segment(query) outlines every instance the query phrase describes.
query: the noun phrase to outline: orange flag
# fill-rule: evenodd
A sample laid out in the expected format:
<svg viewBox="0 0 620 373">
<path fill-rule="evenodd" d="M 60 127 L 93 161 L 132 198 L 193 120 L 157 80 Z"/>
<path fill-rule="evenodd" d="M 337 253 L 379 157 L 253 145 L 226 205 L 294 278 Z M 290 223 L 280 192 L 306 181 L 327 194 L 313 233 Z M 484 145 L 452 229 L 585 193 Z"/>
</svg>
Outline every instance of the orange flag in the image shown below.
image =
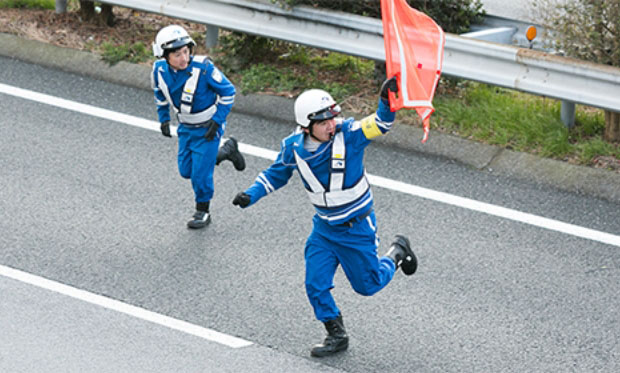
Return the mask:
<svg viewBox="0 0 620 373">
<path fill-rule="evenodd" d="M 429 16 L 410 7 L 405 0 L 381 0 L 382 19 L 386 62 L 387 77 L 397 76 L 399 88 L 399 95 L 389 91 L 390 101 L 390 108 L 394 111 L 403 108 L 415 109 L 423 121 L 424 135 L 422 142 L 427 142 L 430 124 L 430 116 L 434 111 L 432 101 L 441 73 L 445 36 L 443 31 Z"/>
</svg>

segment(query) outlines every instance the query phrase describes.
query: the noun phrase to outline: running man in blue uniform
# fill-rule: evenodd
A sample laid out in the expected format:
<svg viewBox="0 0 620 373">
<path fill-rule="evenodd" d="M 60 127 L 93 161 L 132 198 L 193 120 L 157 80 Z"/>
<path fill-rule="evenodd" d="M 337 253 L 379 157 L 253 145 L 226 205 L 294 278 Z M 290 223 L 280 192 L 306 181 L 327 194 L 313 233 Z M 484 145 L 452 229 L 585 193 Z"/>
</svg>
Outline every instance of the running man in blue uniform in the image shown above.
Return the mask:
<svg viewBox="0 0 620 373">
<path fill-rule="evenodd" d="M 191 180 L 195 196 L 196 210 L 192 218 L 187 224 L 189 228 L 198 229 L 207 226 L 211 219 L 209 208 L 214 192 L 213 174 L 215 165 L 225 160 L 230 160 L 238 171 L 245 169 L 245 160 L 238 150 L 237 141 L 233 138 L 228 139 L 224 145 L 220 147 L 220 142 L 225 130 L 227 117 L 234 102 L 235 87 L 219 69 L 205 56 L 192 56 L 195 42 L 181 26 L 171 25 L 163 28 L 158 32 L 153 48 L 154 55 L 160 59 L 154 63 L 151 79 L 162 134 L 167 137 L 171 137 L 170 126 L 170 106 L 175 111 L 179 125 L 177 132 L 179 141 L 178 152 L 178 167 L 181 177 Z"/>
<path fill-rule="evenodd" d="M 406 237 L 398 235 L 384 256 L 378 258 L 377 251 L 379 242 L 371 188 L 367 179 L 363 162 L 364 151 L 374 138 L 386 134 L 391 128 L 396 115 L 389 109 L 388 90 L 398 92 L 397 81 L 393 78 L 385 81 L 382 87 L 377 112 L 359 121 L 339 118 L 340 108 L 329 93 L 316 89 L 306 91 L 297 98 L 294 106 L 296 121 L 299 126 L 295 132 L 282 141 L 280 151 L 274 163 L 260 174 L 249 188 L 235 196 L 233 204 L 245 208 L 254 204 L 260 199 L 286 185 L 296 169 L 300 176 L 309 198 L 316 212 L 313 218 L 313 229 L 305 244 L 305 257 L 306 269 L 305 284 L 307 295 L 317 319 L 324 323 L 327 333 L 325 340 L 312 348 L 311 355 L 318 357 L 327 356 L 348 349 L 348 338 L 341 313 L 332 296 L 333 280 L 337 268 L 340 264 L 354 290 L 361 295 L 371 296 L 384 288 L 391 280 L 397 268 L 401 267 L 406 276 L 413 274 L 417 268 L 417 260 Z"/>
</svg>

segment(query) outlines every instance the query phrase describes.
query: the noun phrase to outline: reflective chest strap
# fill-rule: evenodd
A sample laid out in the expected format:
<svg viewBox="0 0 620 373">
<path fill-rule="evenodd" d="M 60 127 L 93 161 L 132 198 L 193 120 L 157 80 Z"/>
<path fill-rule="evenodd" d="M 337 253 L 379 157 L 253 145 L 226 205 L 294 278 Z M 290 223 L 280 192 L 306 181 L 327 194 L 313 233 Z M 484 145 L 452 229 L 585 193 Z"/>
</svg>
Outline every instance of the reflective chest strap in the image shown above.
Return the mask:
<svg viewBox="0 0 620 373">
<path fill-rule="evenodd" d="M 191 111 L 193 100 L 201 70 L 197 67 L 193 67 L 190 78 L 185 83 L 181 97 L 180 112 L 189 114 Z M 207 56 L 194 56 L 193 61 L 203 63 Z"/>
<path fill-rule="evenodd" d="M 342 190 L 343 185 L 346 166 L 345 157 L 345 151 L 344 136 L 342 132 L 337 132 L 333 139 L 331 163 L 330 182 L 329 191 L 338 191 Z"/>
<path fill-rule="evenodd" d="M 175 112 L 175 114 L 179 110 L 175 107 L 170 95 L 169 89 L 162 75 L 162 71 L 161 67 L 158 71 L 158 83 L 159 87 L 166 98 L 168 102 L 173 108 Z"/>
<path fill-rule="evenodd" d="M 180 101 L 180 112 L 189 114 L 191 111 L 194 95 L 197 85 L 201 70 L 197 67 L 193 67 L 190 78 L 186 82 L 183 88 Z"/>
<path fill-rule="evenodd" d="M 180 109 L 175 106 L 170 94 L 169 89 L 160 71 L 158 71 L 158 75 L 159 85 L 162 92 L 172 106 L 177 116 L 179 123 L 190 124 L 190 125 L 203 123 L 211 119 L 217 110 L 216 104 L 212 105 L 203 111 L 198 113 L 191 113 L 194 96 L 200 74 L 201 69 L 193 66 L 191 75 L 184 85 L 181 96 Z M 204 62 L 207 56 L 195 56 L 193 60 L 197 62 Z"/>
<path fill-rule="evenodd" d="M 296 151 L 294 151 L 294 154 L 299 172 L 308 185 L 311 193 L 317 194 L 324 193 L 325 189 L 315 176 L 311 170 L 308 164 L 298 155 Z"/>
<path fill-rule="evenodd" d="M 342 133 L 338 133 L 334 138 L 334 142 L 332 152 L 330 178 L 330 191 L 326 190 L 313 173 L 306 161 L 301 158 L 295 151 L 294 154 L 299 173 L 306 182 L 310 190 L 306 190 L 312 204 L 319 207 L 337 207 L 354 201 L 365 194 L 369 188 L 368 179 L 364 176 L 353 187 L 343 190 L 345 165 L 344 142 L 344 138 Z"/>
</svg>

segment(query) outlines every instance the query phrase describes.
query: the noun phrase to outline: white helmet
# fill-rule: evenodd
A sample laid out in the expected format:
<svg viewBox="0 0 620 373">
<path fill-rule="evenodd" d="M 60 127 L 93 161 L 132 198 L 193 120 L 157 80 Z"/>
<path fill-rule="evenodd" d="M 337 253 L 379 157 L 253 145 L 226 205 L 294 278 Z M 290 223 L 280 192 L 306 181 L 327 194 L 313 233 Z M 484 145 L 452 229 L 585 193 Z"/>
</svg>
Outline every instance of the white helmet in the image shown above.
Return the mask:
<svg viewBox="0 0 620 373">
<path fill-rule="evenodd" d="M 153 52 L 155 57 L 159 58 L 163 57 L 165 51 L 179 48 L 189 44 L 192 47 L 197 45 L 184 28 L 178 25 L 170 25 L 163 28 L 159 31 L 153 44 Z"/>
<path fill-rule="evenodd" d="M 312 89 L 306 91 L 299 95 L 294 104 L 295 118 L 297 123 L 304 128 L 308 128 L 312 120 L 313 121 L 320 121 L 330 119 L 335 117 L 341 113 L 341 109 L 329 93 L 323 90 L 317 89 Z"/>
</svg>

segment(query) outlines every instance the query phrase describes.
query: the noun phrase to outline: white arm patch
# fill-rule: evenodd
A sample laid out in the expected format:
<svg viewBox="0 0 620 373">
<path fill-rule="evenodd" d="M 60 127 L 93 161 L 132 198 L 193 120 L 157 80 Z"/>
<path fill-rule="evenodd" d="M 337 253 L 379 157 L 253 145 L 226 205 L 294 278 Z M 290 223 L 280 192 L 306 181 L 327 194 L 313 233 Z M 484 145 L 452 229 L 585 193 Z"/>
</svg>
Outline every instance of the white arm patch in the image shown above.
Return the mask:
<svg viewBox="0 0 620 373">
<path fill-rule="evenodd" d="M 223 82 L 222 81 L 222 75 L 220 71 L 215 67 L 214 67 L 211 75 L 212 79 L 219 83 Z"/>
</svg>

